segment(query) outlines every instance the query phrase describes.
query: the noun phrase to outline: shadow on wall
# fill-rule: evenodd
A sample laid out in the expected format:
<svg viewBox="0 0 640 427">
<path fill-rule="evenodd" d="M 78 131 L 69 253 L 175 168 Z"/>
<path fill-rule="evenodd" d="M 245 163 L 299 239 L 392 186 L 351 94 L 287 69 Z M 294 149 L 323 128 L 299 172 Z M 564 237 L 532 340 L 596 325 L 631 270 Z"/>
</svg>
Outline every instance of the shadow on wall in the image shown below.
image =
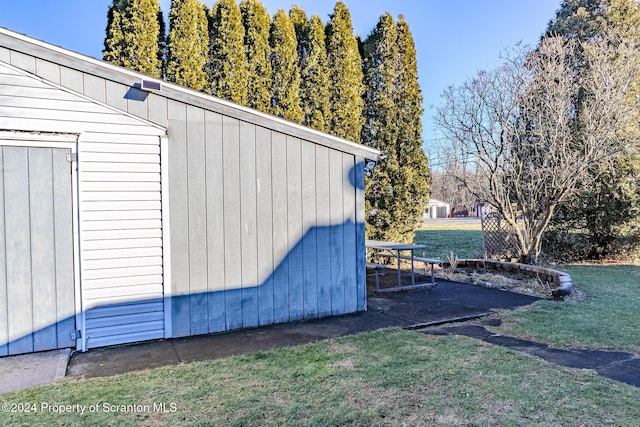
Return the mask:
<svg viewBox="0 0 640 427">
<path fill-rule="evenodd" d="M 86 348 L 96 347 L 162 338 L 203 334 L 348 313 L 366 309 L 366 287 L 364 222 L 354 222 L 351 218 L 341 224 L 311 227 L 262 283 L 242 287 L 226 284 L 226 290 L 172 296 L 167 298 L 139 299 L 91 308 L 84 313 L 86 326 Z M 11 335 L 20 337 L 0 344 L 0 356 L 19 354 L 75 346 L 74 334 L 79 325 L 75 325 L 75 317 L 70 317 L 34 332 L 29 329 Z M 364 184 L 362 163 L 349 170 L 349 180 L 356 191 L 362 191 Z M 171 307 L 171 333 L 165 334 L 165 307 Z"/>
</svg>

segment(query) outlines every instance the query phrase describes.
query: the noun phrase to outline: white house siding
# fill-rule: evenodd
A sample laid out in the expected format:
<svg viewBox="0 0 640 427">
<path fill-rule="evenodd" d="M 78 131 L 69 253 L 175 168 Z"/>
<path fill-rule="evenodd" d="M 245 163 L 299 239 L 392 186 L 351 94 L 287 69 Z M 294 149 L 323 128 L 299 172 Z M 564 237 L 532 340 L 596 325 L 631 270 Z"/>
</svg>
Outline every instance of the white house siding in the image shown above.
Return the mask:
<svg viewBox="0 0 640 427">
<path fill-rule="evenodd" d="M 77 211 L 79 242 L 79 276 L 81 280 L 81 313 L 78 328 L 82 330 L 81 348 L 85 348 L 164 337 L 163 279 L 160 142 L 165 130 L 48 82 L 37 78 L 0 61 L 0 129 L 31 132 L 61 132 L 79 135 L 77 150 Z M 61 81 L 65 77 L 57 74 Z"/>
<path fill-rule="evenodd" d="M 86 133 L 80 141 L 78 159 L 80 181 L 79 186 L 79 206 L 81 246 L 82 284 L 86 327 L 87 347 L 92 347 L 164 337 L 161 186 L 159 137 L 152 135 L 104 134 Z"/>
</svg>

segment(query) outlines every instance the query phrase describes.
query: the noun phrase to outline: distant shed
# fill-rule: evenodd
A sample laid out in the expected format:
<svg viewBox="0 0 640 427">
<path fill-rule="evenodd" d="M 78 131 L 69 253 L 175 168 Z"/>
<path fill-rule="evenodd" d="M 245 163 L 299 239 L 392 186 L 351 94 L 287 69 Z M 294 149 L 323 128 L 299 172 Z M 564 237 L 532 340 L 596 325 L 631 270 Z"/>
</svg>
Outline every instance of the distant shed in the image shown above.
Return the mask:
<svg viewBox="0 0 640 427">
<path fill-rule="evenodd" d="M 434 199 L 430 199 L 428 207 L 425 211 L 424 219 L 449 218 L 451 214 L 451 205 L 445 202 L 438 200 Z"/>
<path fill-rule="evenodd" d="M 159 338 L 180 337 L 353 312 L 366 309 L 364 226 L 364 160 L 379 158 L 377 151 L 238 105 L 167 83 L 0 28 L 0 129 L 1 169 L 4 236 L 0 243 L 0 321 L 0 356 L 71 346 L 80 349 Z M 160 90 L 142 91 L 143 80 L 153 82 Z"/>
</svg>

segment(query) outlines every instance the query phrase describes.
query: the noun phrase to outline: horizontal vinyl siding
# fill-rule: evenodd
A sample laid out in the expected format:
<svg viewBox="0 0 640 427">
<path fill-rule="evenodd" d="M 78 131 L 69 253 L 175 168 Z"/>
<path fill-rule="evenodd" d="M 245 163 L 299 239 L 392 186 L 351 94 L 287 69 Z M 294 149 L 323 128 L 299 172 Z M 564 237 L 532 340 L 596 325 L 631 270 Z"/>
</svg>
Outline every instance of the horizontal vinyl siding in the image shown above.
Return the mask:
<svg viewBox="0 0 640 427">
<path fill-rule="evenodd" d="M 101 133 L 121 138 L 130 135 L 161 134 L 162 130 L 134 117 L 122 113 L 115 109 L 96 103 L 89 99 L 52 85 L 17 70 L 0 62 L 0 128 L 6 129 L 10 119 L 12 130 L 74 133 L 89 132 Z"/>
<path fill-rule="evenodd" d="M 160 237 L 162 227 L 159 138 L 152 136 L 138 136 L 111 138 L 95 137 L 91 134 L 81 141 L 78 157 L 80 168 L 79 199 L 82 243 L 83 297 L 86 311 L 86 335 L 88 348 L 164 337 L 164 320 L 163 297 L 162 241 Z"/>
<path fill-rule="evenodd" d="M 89 347 L 97 347 L 139 341 L 162 337 L 164 332 L 163 325 L 163 300 L 147 301 L 143 303 L 123 303 L 96 308 L 86 313 L 86 321 L 89 326 L 86 332 L 92 334 L 90 339 L 87 343 Z"/>
</svg>

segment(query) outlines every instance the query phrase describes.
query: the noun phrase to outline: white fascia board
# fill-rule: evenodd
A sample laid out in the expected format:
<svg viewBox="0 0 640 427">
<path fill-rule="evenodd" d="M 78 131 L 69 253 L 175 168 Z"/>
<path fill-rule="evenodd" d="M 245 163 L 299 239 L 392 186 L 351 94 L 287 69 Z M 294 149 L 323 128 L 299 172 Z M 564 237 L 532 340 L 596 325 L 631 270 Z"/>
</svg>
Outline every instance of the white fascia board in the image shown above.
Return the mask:
<svg viewBox="0 0 640 427">
<path fill-rule="evenodd" d="M 373 148 L 328 134 L 266 113 L 206 94 L 192 90 L 170 82 L 154 79 L 162 84 L 162 90 L 158 95 L 196 106 L 246 121 L 270 128 L 269 124 L 287 128 L 291 131 L 292 136 L 372 160 L 379 160 L 380 152 Z M 4 28 L 0 26 L 0 34 L 44 49 L 49 52 L 68 57 L 75 65 L 76 69 L 107 79 L 113 79 L 119 76 L 118 82 L 130 86 L 143 80 L 155 80 L 145 75 L 126 69 L 122 67 L 59 47 Z M 41 59 L 57 63 L 56 58 L 40 55 Z M 83 62 L 88 64 L 90 69 L 84 69 L 77 64 Z M 109 75 L 100 75 L 104 71 Z M 60 64 L 67 66 L 71 64 Z M 2 42 L 0 37 L 0 47 Z"/>
</svg>

